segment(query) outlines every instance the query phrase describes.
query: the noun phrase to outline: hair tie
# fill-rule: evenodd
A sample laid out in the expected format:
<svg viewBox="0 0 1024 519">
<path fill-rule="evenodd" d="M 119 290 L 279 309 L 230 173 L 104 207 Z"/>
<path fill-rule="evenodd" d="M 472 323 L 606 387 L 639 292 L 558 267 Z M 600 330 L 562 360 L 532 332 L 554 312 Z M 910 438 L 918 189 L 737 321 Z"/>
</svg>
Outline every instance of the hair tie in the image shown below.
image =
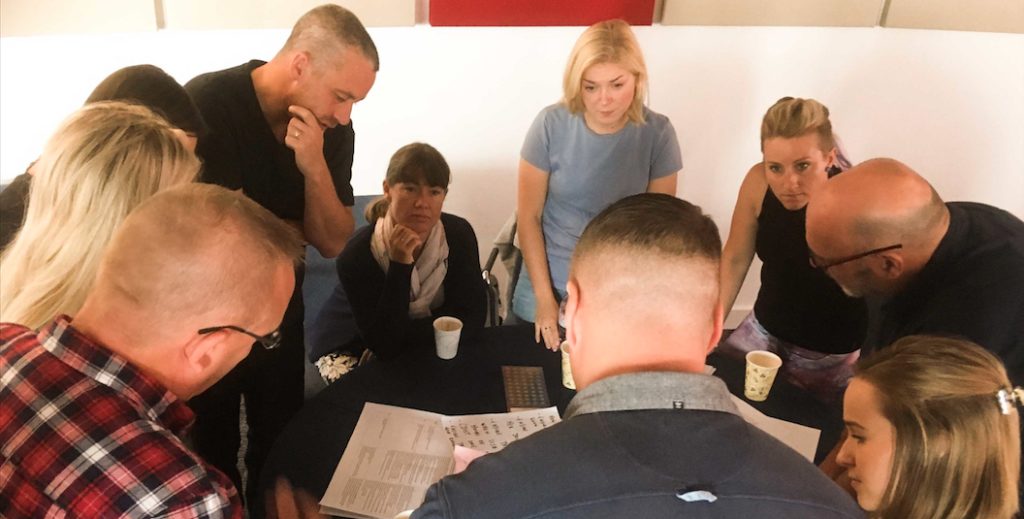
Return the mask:
<svg viewBox="0 0 1024 519">
<path fill-rule="evenodd" d="M 1004 415 L 1010 415 L 1011 406 L 1020 406 L 1024 405 L 1024 389 L 1018 386 L 1011 389 L 1000 389 L 996 395 L 1000 408 L 1001 413 Z"/>
</svg>

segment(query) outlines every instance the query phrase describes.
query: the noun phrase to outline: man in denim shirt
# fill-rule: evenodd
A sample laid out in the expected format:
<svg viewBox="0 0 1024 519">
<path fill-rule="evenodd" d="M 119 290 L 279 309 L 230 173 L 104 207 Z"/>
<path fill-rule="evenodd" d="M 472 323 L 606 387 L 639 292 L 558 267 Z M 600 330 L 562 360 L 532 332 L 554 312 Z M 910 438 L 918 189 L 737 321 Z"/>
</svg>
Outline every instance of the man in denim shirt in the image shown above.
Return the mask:
<svg viewBox="0 0 1024 519">
<path fill-rule="evenodd" d="M 739 417 L 723 381 L 702 373 L 707 353 L 716 346 L 722 331 L 722 312 L 718 302 L 721 241 L 715 224 L 695 206 L 668 195 L 642 194 L 623 199 L 602 212 L 588 225 L 575 250 L 570 269 L 566 318 L 573 374 L 579 390 L 562 423 L 514 443 L 501 452 L 477 458 L 464 472 L 443 479 L 429 489 L 425 502 L 412 518 L 461 517 L 511 518 L 553 516 L 565 518 L 672 517 L 850 518 L 863 516 L 855 503 L 808 461 Z"/>
</svg>

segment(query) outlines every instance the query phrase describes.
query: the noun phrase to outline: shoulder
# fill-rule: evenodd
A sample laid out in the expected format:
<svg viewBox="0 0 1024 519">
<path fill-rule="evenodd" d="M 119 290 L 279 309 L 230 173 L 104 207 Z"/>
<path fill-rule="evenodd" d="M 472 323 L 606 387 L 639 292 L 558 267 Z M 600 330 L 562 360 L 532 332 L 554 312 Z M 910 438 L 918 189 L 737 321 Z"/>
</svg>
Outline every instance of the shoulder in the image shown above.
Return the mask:
<svg viewBox="0 0 1024 519">
<path fill-rule="evenodd" d="M 538 114 L 536 118 L 535 124 L 539 123 L 546 127 L 556 127 L 568 125 L 580 119 L 578 115 L 571 113 L 563 103 L 559 102 L 548 106 L 542 109 Z"/>
<path fill-rule="evenodd" d="M 442 212 L 441 217 L 441 222 L 445 229 L 446 233 L 450 233 L 454 231 L 461 232 L 466 232 L 473 233 L 473 229 L 470 223 L 465 219 L 459 216 L 449 213 Z"/>
<path fill-rule="evenodd" d="M 764 164 L 760 162 L 750 167 L 744 177 L 741 184 L 738 197 L 738 203 L 751 210 L 755 216 L 759 215 L 763 201 L 768 189 L 767 183 L 765 179 Z"/>
<path fill-rule="evenodd" d="M 197 104 L 209 99 L 224 99 L 234 97 L 238 88 L 246 85 L 246 81 L 251 82 L 251 71 L 263 62 L 254 60 L 247 63 L 226 69 L 201 74 L 186 83 L 184 87 Z"/>
<path fill-rule="evenodd" d="M 646 107 L 644 107 L 643 111 L 645 126 L 649 127 L 651 131 L 660 132 L 673 128 L 671 121 L 667 116 L 653 111 Z"/>
<path fill-rule="evenodd" d="M 350 238 L 342 252 L 337 259 L 338 265 L 350 265 L 358 263 L 368 252 L 370 248 L 370 243 L 374 229 L 374 224 L 369 224 L 357 229 Z"/>
</svg>

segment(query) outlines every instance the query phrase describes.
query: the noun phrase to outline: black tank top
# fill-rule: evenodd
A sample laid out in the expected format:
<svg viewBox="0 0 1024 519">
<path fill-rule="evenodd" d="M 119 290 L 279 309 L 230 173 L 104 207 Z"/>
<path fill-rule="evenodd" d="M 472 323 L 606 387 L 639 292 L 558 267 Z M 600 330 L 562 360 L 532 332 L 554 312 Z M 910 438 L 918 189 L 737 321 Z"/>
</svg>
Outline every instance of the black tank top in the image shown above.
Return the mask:
<svg viewBox="0 0 1024 519">
<path fill-rule="evenodd" d="M 757 319 L 770 334 L 800 347 L 824 353 L 847 353 L 858 349 L 863 341 L 866 325 L 866 307 L 863 300 L 849 297 L 823 272 L 810 266 L 805 235 L 806 207 L 795 211 L 787 210 L 769 188 L 763 199 L 756 238 L 756 252 L 763 263 L 761 271 L 761 285 L 754 308 Z"/>
</svg>

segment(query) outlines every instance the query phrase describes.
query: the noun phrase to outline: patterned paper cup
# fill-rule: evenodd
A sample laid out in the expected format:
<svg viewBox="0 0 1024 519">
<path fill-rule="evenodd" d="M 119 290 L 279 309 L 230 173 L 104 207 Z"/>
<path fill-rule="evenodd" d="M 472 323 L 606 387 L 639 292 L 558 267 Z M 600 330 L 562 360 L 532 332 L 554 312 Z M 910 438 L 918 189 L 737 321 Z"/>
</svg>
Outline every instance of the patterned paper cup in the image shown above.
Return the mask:
<svg viewBox="0 0 1024 519">
<path fill-rule="evenodd" d="M 778 371 L 782 364 L 781 357 L 771 352 L 757 349 L 746 354 L 746 371 L 744 391 L 745 397 L 752 401 L 764 401 L 767 397 L 775 379 Z"/>
<path fill-rule="evenodd" d="M 574 390 L 576 389 L 571 369 L 569 350 L 569 346 L 567 341 L 563 341 L 560 346 L 561 356 L 562 378 L 563 387 Z"/>
</svg>

